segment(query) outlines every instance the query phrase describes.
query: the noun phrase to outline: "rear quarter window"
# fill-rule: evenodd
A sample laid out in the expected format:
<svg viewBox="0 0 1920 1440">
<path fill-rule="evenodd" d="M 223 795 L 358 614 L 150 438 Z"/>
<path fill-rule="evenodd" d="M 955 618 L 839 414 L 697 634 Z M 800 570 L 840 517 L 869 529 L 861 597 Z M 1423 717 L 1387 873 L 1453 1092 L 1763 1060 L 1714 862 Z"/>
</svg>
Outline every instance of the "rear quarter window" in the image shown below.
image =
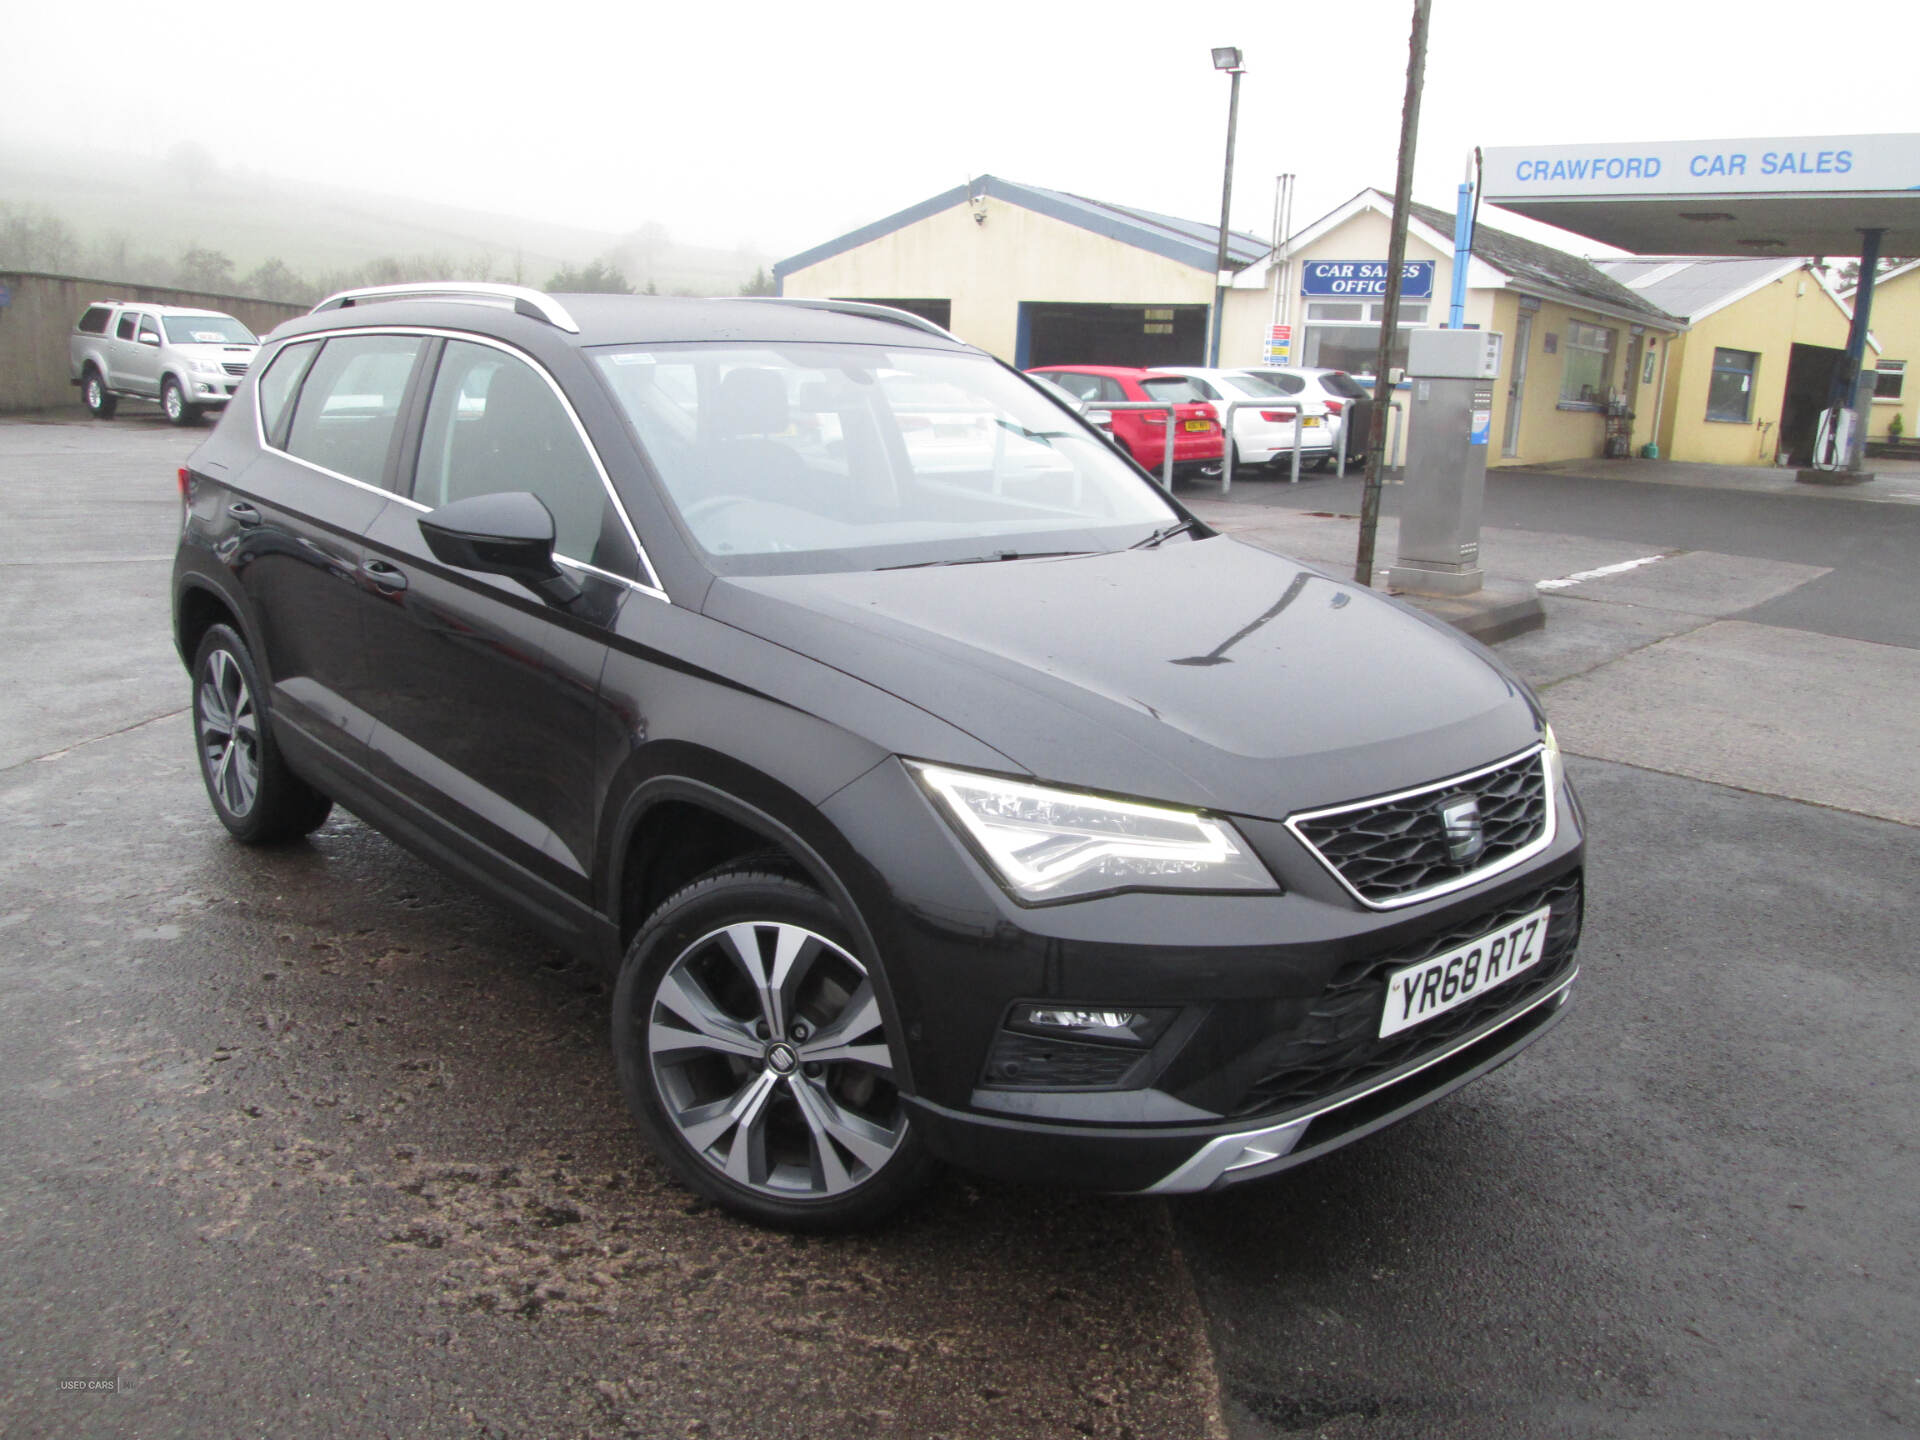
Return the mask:
<svg viewBox="0 0 1920 1440">
<path fill-rule="evenodd" d="M 289 403 L 319 347 L 318 341 L 287 345 L 276 355 L 258 381 L 257 396 L 263 434 L 269 443 L 278 447 L 284 444 L 285 422 L 289 413 Z"/>
<path fill-rule="evenodd" d="M 90 307 L 84 312 L 77 325 L 78 331 L 89 334 L 105 334 L 112 314 L 112 307 L 97 305 Z"/>
</svg>

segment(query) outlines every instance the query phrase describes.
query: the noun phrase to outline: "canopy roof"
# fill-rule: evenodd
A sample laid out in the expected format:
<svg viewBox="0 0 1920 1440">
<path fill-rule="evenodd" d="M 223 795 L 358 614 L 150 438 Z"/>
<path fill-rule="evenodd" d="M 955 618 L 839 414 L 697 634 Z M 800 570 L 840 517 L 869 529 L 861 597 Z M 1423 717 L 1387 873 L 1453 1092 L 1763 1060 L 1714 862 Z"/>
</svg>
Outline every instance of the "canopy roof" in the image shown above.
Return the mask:
<svg viewBox="0 0 1920 1440">
<path fill-rule="evenodd" d="M 1898 134 L 1489 148 L 1483 155 L 1483 196 L 1488 203 L 1635 253 L 1737 256 L 1844 256 L 1860 254 L 1863 229 L 1882 229 L 1882 254 L 1920 255 L 1920 134 Z"/>
</svg>

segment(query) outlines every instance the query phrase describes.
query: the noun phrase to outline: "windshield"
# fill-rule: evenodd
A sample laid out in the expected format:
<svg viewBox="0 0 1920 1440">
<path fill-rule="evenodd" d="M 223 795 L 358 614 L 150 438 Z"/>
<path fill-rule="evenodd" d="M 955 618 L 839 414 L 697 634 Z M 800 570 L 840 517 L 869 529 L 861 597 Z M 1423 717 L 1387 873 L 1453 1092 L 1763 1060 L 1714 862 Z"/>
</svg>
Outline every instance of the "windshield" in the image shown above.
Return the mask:
<svg viewBox="0 0 1920 1440">
<path fill-rule="evenodd" d="M 163 317 L 162 322 L 169 342 L 175 344 L 203 343 L 218 344 L 257 344 L 257 338 L 241 321 L 227 315 L 177 315 Z"/>
<path fill-rule="evenodd" d="M 1155 488 L 1120 459 L 1103 439 L 1055 402 L 984 356 L 870 346 L 698 344 L 599 351 L 597 360 L 687 528 L 721 573 L 764 574 L 854 570 L 1120 550 L 1179 518 Z"/>
</svg>

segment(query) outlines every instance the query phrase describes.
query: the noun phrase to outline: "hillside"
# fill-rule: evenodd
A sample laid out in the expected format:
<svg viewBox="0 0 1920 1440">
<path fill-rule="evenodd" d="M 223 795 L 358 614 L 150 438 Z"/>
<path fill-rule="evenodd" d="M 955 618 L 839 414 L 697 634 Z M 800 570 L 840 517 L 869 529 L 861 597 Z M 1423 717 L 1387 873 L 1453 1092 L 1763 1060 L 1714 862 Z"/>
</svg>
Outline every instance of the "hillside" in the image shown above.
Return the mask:
<svg viewBox="0 0 1920 1440">
<path fill-rule="evenodd" d="M 731 293 L 767 259 L 762 255 L 673 244 L 666 228 L 656 222 L 625 235 L 561 225 L 509 214 L 472 211 L 403 198 L 308 185 L 263 175 L 219 169 L 191 150 L 181 149 L 160 160 L 94 152 L 47 153 L 0 145 L 0 196 L 16 211 L 38 211 L 62 221 L 75 233 L 88 260 L 174 260 L 194 246 L 222 252 L 240 277 L 275 257 L 300 276 L 312 278 L 352 271 L 388 257 L 434 256 L 465 273 L 540 285 L 556 270 L 611 255 L 637 289 L 651 280 L 663 292 Z"/>
</svg>

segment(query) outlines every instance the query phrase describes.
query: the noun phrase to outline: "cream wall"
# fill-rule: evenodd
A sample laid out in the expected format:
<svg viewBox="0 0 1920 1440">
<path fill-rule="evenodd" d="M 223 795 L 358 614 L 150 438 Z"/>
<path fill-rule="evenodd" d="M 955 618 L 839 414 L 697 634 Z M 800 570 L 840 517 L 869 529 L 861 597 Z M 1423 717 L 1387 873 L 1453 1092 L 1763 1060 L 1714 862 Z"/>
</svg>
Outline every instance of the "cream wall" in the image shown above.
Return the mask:
<svg viewBox="0 0 1920 1440">
<path fill-rule="evenodd" d="M 1653 406 L 1658 387 L 1659 361 L 1656 357 L 1654 384 L 1641 386 L 1644 360 L 1631 376 L 1626 371 L 1633 340 L 1631 323 L 1574 306 L 1543 300 L 1533 312 L 1516 455 L 1502 455 L 1510 402 L 1509 389 L 1516 358 L 1522 296 L 1510 291 L 1495 292 L 1493 327 L 1506 335 L 1500 383 L 1496 386 L 1490 466 L 1513 466 L 1601 456 L 1605 449 L 1606 417 L 1602 411 L 1585 408 L 1562 408 L 1560 396 L 1568 351 L 1565 342 L 1570 322 L 1578 321 L 1612 330 L 1615 336 L 1611 388 L 1624 391 L 1634 422 L 1630 447 L 1635 450 L 1653 434 Z M 1655 341 L 1656 353 L 1669 343 L 1668 333 L 1643 327 L 1641 339 Z M 1557 336 L 1555 352 L 1548 354 L 1546 336 Z"/>
<path fill-rule="evenodd" d="M 1876 283 L 1869 320 L 1871 332 L 1880 342 L 1885 359 L 1906 361 L 1907 373 L 1900 401 L 1878 400 L 1873 403 L 1868 432 L 1871 438 L 1885 438 L 1893 415 L 1901 415 L 1903 435 L 1910 440 L 1920 435 L 1920 269 L 1912 270 L 1890 282 Z"/>
<path fill-rule="evenodd" d="M 1695 322 L 1676 342 L 1668 365 L 1659 443 L 1664 457 L 1676 460 L 1749 465 L 1774 463 L 1791 347 L 1796 343 L 1843 349 L 1846 343 L 1850 319 L 1804 267 Z M 1705 419 L 1715 349 L 1721 347 L 1757 353 L 1751 418 L 1743 424 Z M 1868 364 L 1878 358 L 1870 346 Z"/>
<path fill-rule="evenodd" d="M 938 298 L 952 301 L 950 328 L 957 336 L 1010 362 L 1016 358 L 1018 306 L 1023 301 L 1159 306 L 1212 303 L 1212 274 L 990 196 L 983 204 L 960 204 L 785 276 L 782 294 L 812 298 Z M 973 219 L 976 208 L 986 211 L 984 224 Z"/>
</svg>

